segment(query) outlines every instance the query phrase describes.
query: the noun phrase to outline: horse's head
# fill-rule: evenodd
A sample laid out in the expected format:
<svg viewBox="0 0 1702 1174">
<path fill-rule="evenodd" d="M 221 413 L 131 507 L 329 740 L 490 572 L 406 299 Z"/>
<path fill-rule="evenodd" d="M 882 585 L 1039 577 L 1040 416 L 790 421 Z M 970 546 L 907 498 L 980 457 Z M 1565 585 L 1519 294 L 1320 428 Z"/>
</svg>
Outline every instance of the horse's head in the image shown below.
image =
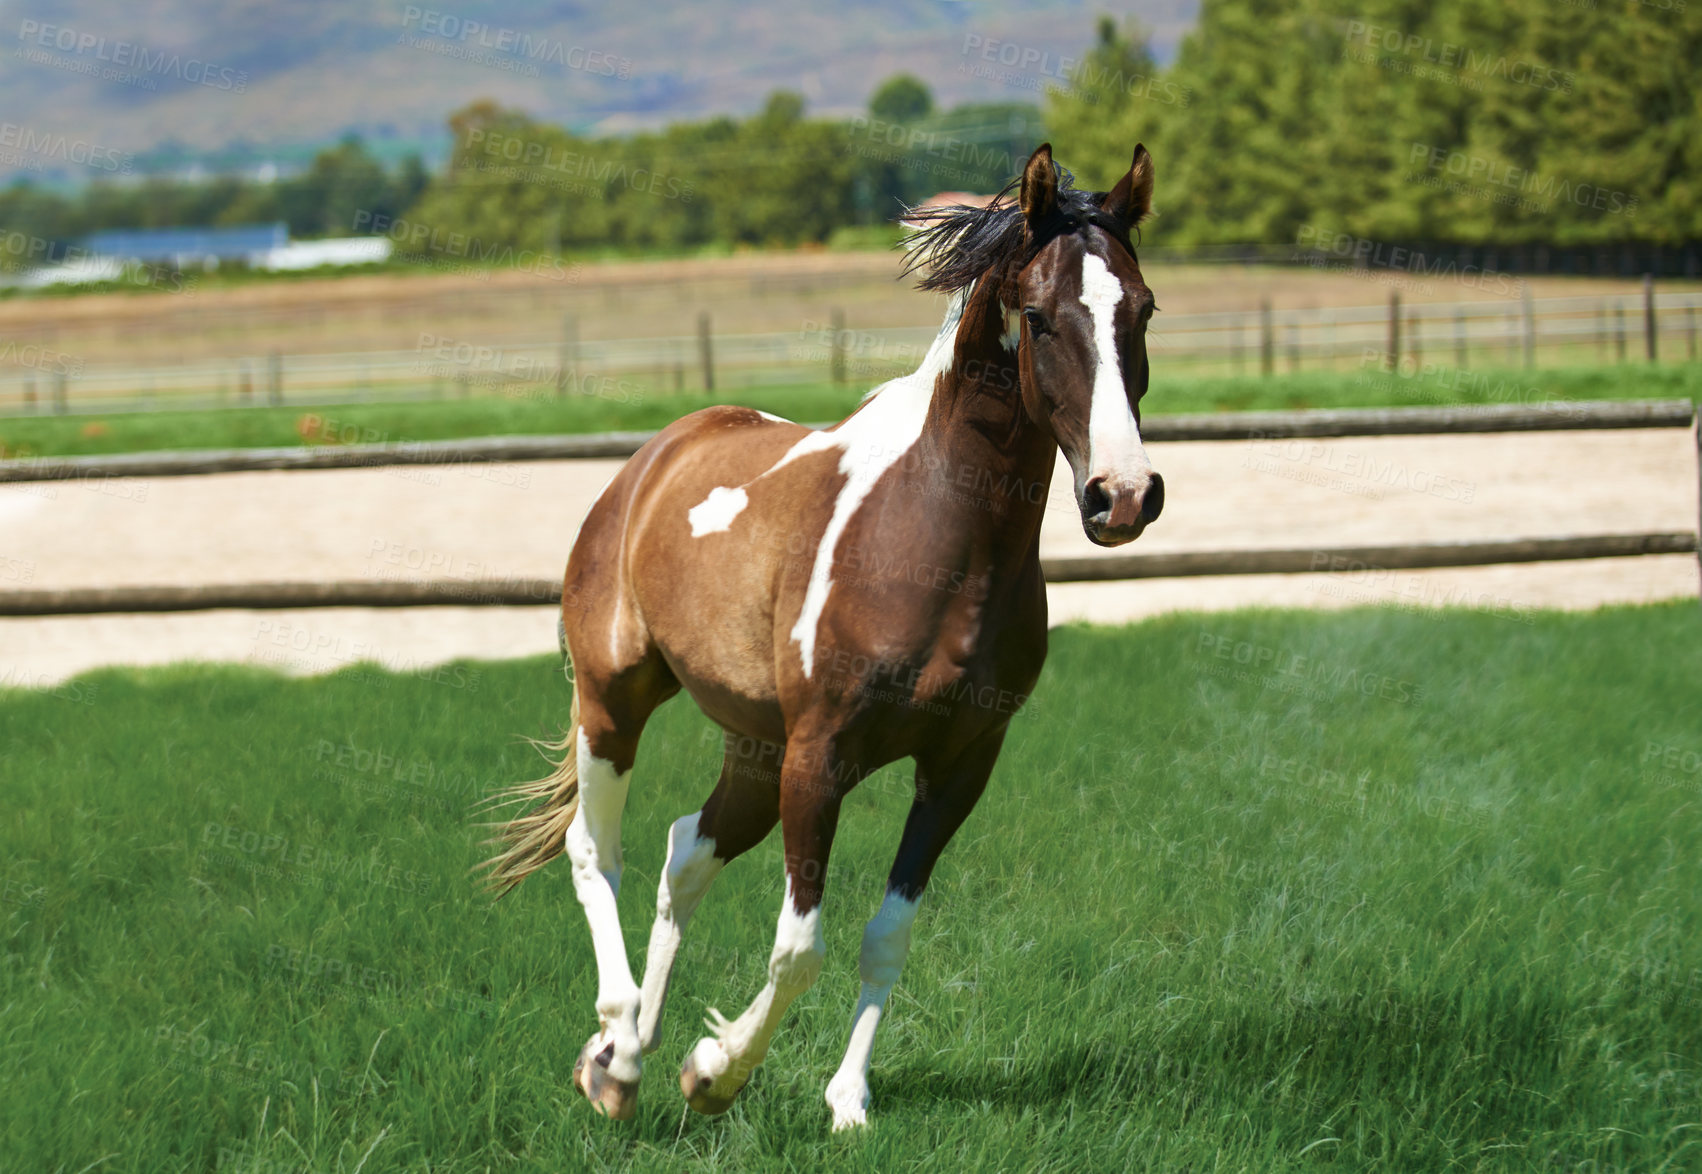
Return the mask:
<svg viewBox="0 0 1702 1174">
<path fill-rule="evenodd" d="M 1008 315 L 1021 315 L 1017 357 L 1023 403 L 1031 419 L 1049 430 L 1073 470 L 1075 495 L 1088 539 L 1109 547 L 1134 540 L 1162 511 L 1165 486 L 1144 451 L 1139 431 L 1140 401 L 1148 388 L 1147 325 L 1156 308 L 1153 294 L 1143 280 L 1129 232 L 1150 210 L 1153 181 L 1152 159 L 1143 146 L 1136 146 L 1129 172 L 1101 199 L 1071 190 L 1061 194 L 1049 145 L 1042 145 L 1029 160 L 1020 183 L 1020 207 L 1029 237 L 1028 260 L 1004 295 Z"/>
</svg>

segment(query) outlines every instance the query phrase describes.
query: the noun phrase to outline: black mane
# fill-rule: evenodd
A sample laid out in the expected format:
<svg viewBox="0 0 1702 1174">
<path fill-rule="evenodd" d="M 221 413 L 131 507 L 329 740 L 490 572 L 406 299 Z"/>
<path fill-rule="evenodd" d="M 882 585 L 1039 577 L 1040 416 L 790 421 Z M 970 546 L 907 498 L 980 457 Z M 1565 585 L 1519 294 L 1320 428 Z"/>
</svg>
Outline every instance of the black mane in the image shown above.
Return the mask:
<svg viewBox="0 0 1702 1174">
<path fill-rule="evenodd" d="M 910 251 L 903 268 L 905 276 L 920 270 L 924 273 L 916 288 L 948 294 L 964 290 L 989 271 L 998 267 L 1010 281 L 1037 253 L 1055 238 L 1092 224 L 1104 230 L 1133 254 L 1134 249 L 1125 226 L 1100 208 L 1106 194 L 1074 188 L 1072 174 L 1059 167 L 1055 211 L 1031 234 L 1017 199 L 1021 176 L 1010 180 L 984 209 L 958 205 L 906 210 L 905 220 L 922 225 L 906 244 Z"/>
</svg>

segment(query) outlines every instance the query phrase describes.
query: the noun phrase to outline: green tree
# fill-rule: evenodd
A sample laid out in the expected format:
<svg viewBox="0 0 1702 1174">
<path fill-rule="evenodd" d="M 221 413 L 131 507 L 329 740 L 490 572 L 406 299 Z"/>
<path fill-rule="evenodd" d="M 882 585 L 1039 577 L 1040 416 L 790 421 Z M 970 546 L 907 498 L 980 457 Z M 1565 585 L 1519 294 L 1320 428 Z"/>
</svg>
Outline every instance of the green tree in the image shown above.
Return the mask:
<svg viewBox="0 0 1702 1174">
<path fill-rule="evenodd" d="M 1061 85 L 1049 89 L 1045 120 L 1054 138 L 1055 157 L 1078 171 L 1078 181 L 1084 186 L 1106 189 L 1126 172 L 1136 142 L 1146 142 L 1151 149 L 1161 137 L 1163 119 L 1186 97 L 1162 76 L 1152 57 L 1144 30 L 1133 20 L 1122 30 L 1110 16 L 1103 16 L 1097 22 L 1095 42 Z"/>
<path fill-rule="evenodd" d="M 870 99 L 869 109 L 872 116 L 885 121 L 899 123 L 911 123 L 927 117 L 934 111 L 933 94 L 923 82 L 909 74 L 898 74 L 889 78 L 879 86 Z"/>
</svg>

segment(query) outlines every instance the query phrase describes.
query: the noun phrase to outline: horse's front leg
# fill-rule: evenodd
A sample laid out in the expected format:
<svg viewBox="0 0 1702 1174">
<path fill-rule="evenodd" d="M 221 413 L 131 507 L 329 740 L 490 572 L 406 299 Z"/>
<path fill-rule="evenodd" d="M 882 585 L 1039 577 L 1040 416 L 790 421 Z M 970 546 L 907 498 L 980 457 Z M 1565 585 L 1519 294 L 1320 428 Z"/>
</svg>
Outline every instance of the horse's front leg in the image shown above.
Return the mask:
<svg viewBox="0 0 1702 1174">
<path fill-rule="evenodd" d="M 865 1125 L 869 1094 L 867 1079 L 874 1038 L 886 1001 L 909 952 L 911 929 L 924 891 L 939 856 L 981 796 L 1006 732 L 1002 727 L 984 736 L 951 762 L 917 761 L 916 792 L 879 912 L 865 927 L 859 963 L 862 990 L 853 1014 L 848 1047 L 840 1067 L 825 1091 L 835 1131 Z"/>
<path fill-rule="evenodd" d="M 827 741 L 793 737 L 788 744 L 780 784 L 780 815 L 784 840 L 786 886 L 766 985 L 743 1014 L 730 1022 L 711 1009 L 712 1035 L 700 1039 L 681 1067 L 681 1087 L 691 1108 L 704 1114 L 724 1113 L 766 1055 L 773 1036 L 789 1004 L 817 980 L 826 954 L 820 919 L 825 875 L 843 793 Z"/>
</svg>

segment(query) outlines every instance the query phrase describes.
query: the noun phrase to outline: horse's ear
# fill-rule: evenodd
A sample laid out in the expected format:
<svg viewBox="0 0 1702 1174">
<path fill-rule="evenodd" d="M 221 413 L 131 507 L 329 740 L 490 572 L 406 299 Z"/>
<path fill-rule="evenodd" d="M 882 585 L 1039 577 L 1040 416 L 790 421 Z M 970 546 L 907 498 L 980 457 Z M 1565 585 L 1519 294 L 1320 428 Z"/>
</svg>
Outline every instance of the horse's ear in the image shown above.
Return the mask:
<svg viewBox="0 0 1702 1174">
<path fill-rule="evenodd" d="M 1057 175 L 1049 143 L 1044 143 L 1035 150 L 1026 166 L 1021 180 L 1020 207 L 1030 227 L 1036 226 L 1055 211 L 1057 204 Z"/>
<path fill-rule="evenodd" d="M 1104 211 L 1116 218 L 1127 227 L 1131 228 L 1138 224 L 1150 213 L 1154 176 L 1152 160 L 1144 145 L 1138 144 L 1135 149 L 1130 169 L 1106 196 L 1101 206 Z"/>
</svg>

